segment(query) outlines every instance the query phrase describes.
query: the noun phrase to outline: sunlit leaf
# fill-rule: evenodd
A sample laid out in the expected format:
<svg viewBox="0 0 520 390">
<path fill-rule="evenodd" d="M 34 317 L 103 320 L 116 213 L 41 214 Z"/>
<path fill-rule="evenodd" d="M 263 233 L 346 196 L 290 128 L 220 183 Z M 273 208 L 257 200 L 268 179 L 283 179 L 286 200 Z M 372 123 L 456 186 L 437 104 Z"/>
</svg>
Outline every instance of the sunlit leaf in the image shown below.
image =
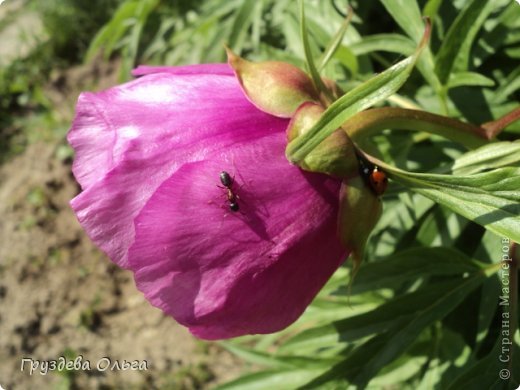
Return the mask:
<svg viewBox="0 0 520 390">
<path fill-rule="evenodd" d="M 466 5 L 450 27 L 446 36 L 442 43 L 438 53 L 435 68 L 440 80 L 443 84 L 447 84 L 450 74 L 456 71 L 466 71 L 468 68 L 469 58 L 469 54 L 473 41 L 487 16 L 494 9 L 494 2 L 487 0 L 473 0 L 466 3 Z"/>
<path fill-rule="evenodd" d="M 427 27 L 423 40 L 416 51 L 412 56 L 405 59 L 359 86 L 348 92 L 329 106 L 314 126 L 303 135 L 297 138 L 290 143 L 286 150 L 286 155 L 290 161 L 296 162 L 302 159 L 328 136 L 342 125 L 348 118 L 386 98 L 397 91 L 404 83 L 410 74 L 417 59 L 429 36 L 429 27 Z"/>
<path fill-rule="evenodd" d="M 403 171 L 392 167 L 385 164 L 385 168 L 390 177 L 408 188 L 429 198 L 438 203 L 500 235 L 504 235 L 515 241 L 520 242 L 520 168 L 513 167 L 501 168 L 488 172 L 464 176 L 412 173 Z"/>
<path fill-rule="evenodd" d="M 427 287 L 435 292 L 432 300 L 424 300 L 422 308 L 417 310 L 409 317 L 404 318 L 402 322 L 396 324 L 385 333 L 376 336 L 358 348 L 343 361 L 332 368 L 327 372 L 306 385 L 305 389 L 312 389 L 337 378 L 343 378 L 350 383 L 360 386 L 366 385 L 375 374 L 391 361 L 403 353 L 424 329 L 433 322 L 441 319 L 453 310 L 465 297 L 485 280 L 484 273 L 474 273 L 466 278 Z M 399 305 L 400 310 L 404 310 L 403 305 Z M 360 361 L 364 363 L 359 366 Z"/>
</svg>

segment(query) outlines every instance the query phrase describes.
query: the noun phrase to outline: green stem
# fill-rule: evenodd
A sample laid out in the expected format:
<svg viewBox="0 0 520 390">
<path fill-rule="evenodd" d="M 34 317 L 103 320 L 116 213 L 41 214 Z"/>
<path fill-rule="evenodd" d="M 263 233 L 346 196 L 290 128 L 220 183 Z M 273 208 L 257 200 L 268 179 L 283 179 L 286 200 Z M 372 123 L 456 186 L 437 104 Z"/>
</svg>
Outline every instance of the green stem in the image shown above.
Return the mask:
<svg viewBox="0 0 520 390">
<path fill-rule="evenodd" d="M 489 133 L 486 129 L 450 118 L 430 113 L 424 111 L 390 107 L 385 107 L 366 110 L 355 115 L 346 122 L 342 127 L 354 142 L 361 144 L 368 138 L 385 129 L 416 130 L 438 135 L 462 144 L 469 149 L 473 149 L 482 146 L 490 141 Z"/>
</svg>

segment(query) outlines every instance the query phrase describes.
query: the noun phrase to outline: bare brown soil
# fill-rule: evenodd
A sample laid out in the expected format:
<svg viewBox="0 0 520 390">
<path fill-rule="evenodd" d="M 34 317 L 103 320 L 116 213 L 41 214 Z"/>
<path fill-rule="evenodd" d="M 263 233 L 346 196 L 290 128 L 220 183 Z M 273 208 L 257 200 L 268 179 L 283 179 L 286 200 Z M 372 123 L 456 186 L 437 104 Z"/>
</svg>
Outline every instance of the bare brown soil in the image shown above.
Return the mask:
<svg viewBox="0 0 520 390">
<path fill-rule="evenodd" d="M 96 249 L 82 230 L 68 204 L 79 190 L 70 172 L 70 159 L 60 158 L 61 138 L 52 142 L 31 144 L 22 154 L 0 166 L 0 385 L 5 389 L 39 389 L 68 388 L 90 389 L 129 388 L 152 388 L 189 389 L 207 388 L 238 375 L 240 369 L 236 360 L 216 344 L 198 341 L 185 329 L 148 304 L 135 287 L 132 274 L 113 265 L 103 253 Z M 81 67 L 55 76 L 47 94 L 56 105 L 55 115 L 64 120 L 70 120 L 79 89 L 99 88 L 115 84 L 115 66 Z M 89 361 L 91 370 L 53 371 L 43 376 L 38 368 L 31 376 L 28 361 L 21 371 L 23 358 L 50 362 L 64 356 L 68 362 L 81 354 L 83 363 Z M 96 365 L 105 356 L 115 363 L 138 361 L 147 370 L 97 370 Z"/>
</svg>

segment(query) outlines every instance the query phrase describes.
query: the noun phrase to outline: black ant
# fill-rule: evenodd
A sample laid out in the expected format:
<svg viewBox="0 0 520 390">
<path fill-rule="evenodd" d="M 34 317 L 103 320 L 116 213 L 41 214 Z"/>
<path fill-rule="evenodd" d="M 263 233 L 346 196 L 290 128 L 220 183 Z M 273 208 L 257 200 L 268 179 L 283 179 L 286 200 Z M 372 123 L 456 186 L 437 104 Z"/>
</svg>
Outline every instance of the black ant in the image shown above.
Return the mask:
<svg viewBox="0 0 520 390">
<path fill-rule="evenodd" d="M 217 187 L 225 189 L 230 211 L 237 212 L 240 208 L 238 202 L 239 196 L 233 192 L 234 177 L 233 179 L 227 171 L 221 171 L 220 174 L 220 181 L 224 187 L 220 186 Z"/>
</svg>

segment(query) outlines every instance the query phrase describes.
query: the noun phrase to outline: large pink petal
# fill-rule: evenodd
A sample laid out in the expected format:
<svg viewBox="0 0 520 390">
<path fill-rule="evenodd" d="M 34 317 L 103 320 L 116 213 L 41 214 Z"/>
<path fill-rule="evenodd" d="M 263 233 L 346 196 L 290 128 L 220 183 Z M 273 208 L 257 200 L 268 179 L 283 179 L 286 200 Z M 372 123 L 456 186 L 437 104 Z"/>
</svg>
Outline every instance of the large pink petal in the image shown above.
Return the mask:
<svg viewBox="0 0 520 390">
<path fill-rule="evenodd" d="M 70 202 L 82 225 L 94 242 L 110 256 L 113 261 L 123 267 L 127 267 L 127 251 L 134 239 L 133 219 L 161 183 L 186 162 L 198 161 L 217 154 L 236 144 L 249 143 L 268 134 L 283 132 L 288 122 L 273 117 L 258 110 L 244 97 L 234 76 L 214 75 L 176 75 L 165 73 L 149 75 L 129 83 L 95 94 L 85 94 L 80 98 L 77 115 L 68 138 L 76 153 L 73 172 L 84 191 Z"/>
<path fill-rule="evenodd" d="M 256 123 L 267 116 L 248 118 L 250 113 L 257 110 L 247 103 L 239 88 L 234 76 L 202 75 L 187 75 L 179 76 L 164 73 L 150 75 L 126 84 L 97 93 L 85 93 L 80 96 L 77 107 L 77 113 L 71 129 L 68 134 L 68 140 L 75 150 L 76 156 L 73 166 L 74 175 L 84 190 L 101 178 L 124 158 L 126 150 L 132 142 L 140 142 L 146 150 L 156 143 L 175 137 L 182 137 L 188 142 L 202 142 L 200 149 L 212 144 L 215 139 L 226 142 L 231 138 L 254 137 L 258 136 Z M 241 119 L 246 119 L 242 127 L 248 127 L 247 131 L 240 133 L 240 125 L 236 131 L 228 125 L 242 124 Z M 262 136 L 266 130 L 262 125 L 259 129 Z M 268 131 L 271 123 L 265 123 Z"/>
<path fill-rule="evenodd" d="M 137 218 L 135 243 L 129 250 L 129 266 L 135 273 L 138 287 L 152 303 L 177 319 L 199 337 L 210 339 L 226 338 L 253 333 L 268 333 L 282 329 L 297 319 L 319 290 L 341 263 L 346 254 L 336 235 L 337 195 L 340 183 L 321 175 L 305 173 L 296 167 L 289 165 L 284 155 L 285 136 L 282 132 L 264 137 L 255 142 L 227 148 L 203 161 L 183 165 L 157 189 Z M 220 188 L 219 173 L 224 169 L 235 177 L 234 190 L 239 195 L 240 212 L 231 212 L 228 207 L 224 189 Z"/>
<path fill-rule="evenodd" d="M 178 75 L 195 74 L 199 75 L 201 74 L 234 75 L 232 68 L 227 63 L 213 63 L 211 64 L 203 64 L 180 66 L 151 66 L 141 65 L 132 71 L 132 76 L 141 76 L 156 73 L 169 73 Z"/>
</svg>

